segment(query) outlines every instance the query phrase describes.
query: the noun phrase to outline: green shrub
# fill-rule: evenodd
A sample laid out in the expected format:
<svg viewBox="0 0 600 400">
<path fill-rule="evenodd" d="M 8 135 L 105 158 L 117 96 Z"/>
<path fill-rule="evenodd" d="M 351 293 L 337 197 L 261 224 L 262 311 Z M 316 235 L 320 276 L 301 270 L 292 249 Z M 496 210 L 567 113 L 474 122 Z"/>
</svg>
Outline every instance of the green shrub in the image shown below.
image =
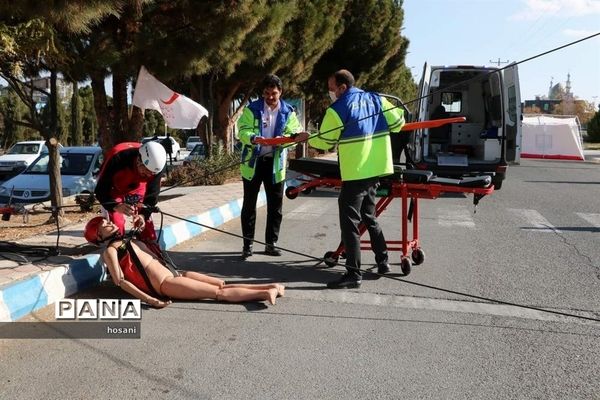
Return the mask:
<svg viewBox="0 0 600 400">
<path fill-rule="evenodd" d="M 596 142 L 594 143 L 600 142 L 600 110 L 595 113 L 595 114 L 592 118 L 587 125 L 587 140 L 590 142 Z"/>
<path fill-rule="evenodd" d="M 220 185 L 230 180 L 240 177 L 239 167 L 240 157 L 240 152 L 235 152 L 228 155 L 221 146 L 212 146 L 210 157 L 203 160 L 193 162 L 188 165 L 183 165 L 176 168 L 171 171 L 164 185 L 171 186 L 175 185 L 182 186 L 211 185 Z"/>
</svg>

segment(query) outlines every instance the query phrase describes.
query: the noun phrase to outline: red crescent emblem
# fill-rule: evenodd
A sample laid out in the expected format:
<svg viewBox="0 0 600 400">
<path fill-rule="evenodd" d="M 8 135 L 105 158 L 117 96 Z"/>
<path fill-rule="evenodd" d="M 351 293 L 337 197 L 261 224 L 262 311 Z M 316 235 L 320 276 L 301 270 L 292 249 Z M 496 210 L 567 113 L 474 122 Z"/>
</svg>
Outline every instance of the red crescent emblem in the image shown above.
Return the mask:
<svg viewBox="0 0 600 400">
<path fill-rule="evenodd" d="M 159 100 L 163 103 L 167 105 L 169 105 L 173 103 L 179 96 L 179 94 L 175 92 L 174 91 L 172 95 L 167 101 Z"/>
</svg>

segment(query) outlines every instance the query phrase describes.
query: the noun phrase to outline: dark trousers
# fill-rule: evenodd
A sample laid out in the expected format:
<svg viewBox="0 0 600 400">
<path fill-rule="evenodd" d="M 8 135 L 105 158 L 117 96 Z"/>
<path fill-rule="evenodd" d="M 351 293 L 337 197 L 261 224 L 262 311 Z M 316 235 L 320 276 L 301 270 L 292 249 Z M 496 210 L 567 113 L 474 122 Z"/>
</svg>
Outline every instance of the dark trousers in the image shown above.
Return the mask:
<svg viewBox="0 0 600 400">
<path fill-rule="evenodd" d="M 273 183 L 273 157 L 261 157 L 256 160 L 255 174 L 252 180 L 243 179 L 244 195 L 243 205 L 241 215 L 241 223 L 243 236 L 249 239 L 244 239 L 244 247 L 249 247 L 252 243 L 250 239 L 254 239 L 255 232 L 256 212 L 256 203 L 261 184 L 264 184 L 267 201 L 267 220 L 265 234 L 265 242 L 269 244 L 273 244 L 277 242 L 282 218 L 282 209 L 284 182 L 277 183 Z"/>
<path fill-rule="evenodd" d="M 353 272 L 360 276 L 361 274 L 358 270 L 361 266 L 360 240 L 359 225 L 362 221 L 369 232 L 371 246 L 375 255 L 377 265 L 388 263 L 388 258 L 387 247 L 383 233 L 377 221 L 375 214 L 375 204 L 376 190 L 378 186 L 378 178 L 370 178 L 368 179 L 342 182 L 342 188 L 338 199 L 339 209 L 339 215 L 341 234 L 346 254 L 346 265 L 349 272 Z"/>
</svg>

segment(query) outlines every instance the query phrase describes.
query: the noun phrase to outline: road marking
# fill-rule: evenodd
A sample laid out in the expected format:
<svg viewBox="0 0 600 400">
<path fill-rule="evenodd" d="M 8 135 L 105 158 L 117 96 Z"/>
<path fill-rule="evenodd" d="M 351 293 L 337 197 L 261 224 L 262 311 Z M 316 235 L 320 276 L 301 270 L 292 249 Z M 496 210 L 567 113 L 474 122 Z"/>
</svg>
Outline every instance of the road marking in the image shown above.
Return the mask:
<svg viewBox="0 0 600 400">
<path fill-rule="evenodd" d="M 312 199 L 308 200 L 298 207 L 287 213 L 284 218 L 294 220 L 306 220 L 309 214 L 311 218 L 317 218 L 329 212 L 335 206 L 337 206 L 337 202 L 332 202 L 331 199 L 325 198 L 321 198 L 319 199 Z"/>
<path fill-rule="evenodd" d="M 438 221 L 439 225 L 449 227 L 453 227 L 457 226 L 469 228 L 475 228 L 475 223 L 472 217 L 472 213 L 467 207 L 463 206 L 457 206 L 456 208 L 446 209 L 438 209 Z"/>
<path fill-rule="evenodd" d="M 594 213 L 576 213 L 579 217 L 585 220 L 590 224 L 596 228 L 600 228 L 600 214 Z"/>
<path fill-rule="evenodd" d="M 538 211 L 529 209 L 515 209 L 509 208 L 508 210 L 513 213 L 520 217 L 525 226 L 529 227 L 521 227 L 521 230 L 540 232 L 548 232 L 561 233 L 561 231 L 557 229 L 541 214 Z"/>
<path fill-rule="evenodd" d="M 294 290 L 293 286 L 289 286 L 286 291 L 286 298 L 353 304 L 395 307 L 413 309 L 449 312 L 470 313 L 489 315 L 511 318 L 521 318 L 545 321 L 564 322 L 586 324 L 598 324 L 593 321 L 573 318 L 515 306 L 499 304 L 443 299 L 439 299 L 359 292 L 340 290 L 333 291 L 329 290 Z M 551 309 L 556 311 L 594 318 L 599 316 L 589 312 Z"/>
</svg>

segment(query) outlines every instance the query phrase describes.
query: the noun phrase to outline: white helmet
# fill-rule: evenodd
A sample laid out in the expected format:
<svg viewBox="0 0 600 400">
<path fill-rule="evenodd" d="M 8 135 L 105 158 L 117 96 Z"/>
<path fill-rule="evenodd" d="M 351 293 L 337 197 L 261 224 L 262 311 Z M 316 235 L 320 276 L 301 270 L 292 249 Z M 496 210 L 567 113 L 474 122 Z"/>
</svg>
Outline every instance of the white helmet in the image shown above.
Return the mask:
<svg viewBox="0 0 600 400">
<path fill-rule="evenodd" d="M 150 171 L 154 174 L 158 174 L 165 166 L 167 157 L 166 152 L 163 146 L 157 142 L 150 141 L 143 144 L 139 149 L 139 151 L 143 165 Z"/>
</svg>

